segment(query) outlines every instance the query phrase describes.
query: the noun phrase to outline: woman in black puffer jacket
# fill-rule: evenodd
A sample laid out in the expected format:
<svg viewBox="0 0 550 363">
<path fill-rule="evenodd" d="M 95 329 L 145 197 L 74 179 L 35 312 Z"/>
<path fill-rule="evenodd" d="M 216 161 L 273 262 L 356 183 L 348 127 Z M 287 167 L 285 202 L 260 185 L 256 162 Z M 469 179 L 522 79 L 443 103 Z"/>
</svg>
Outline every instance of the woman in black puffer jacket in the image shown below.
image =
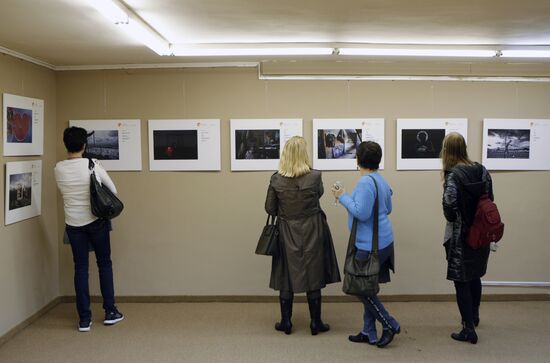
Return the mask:
<svg viewBox="0 0 550 363">
<path fill-rule="evenodd" d="M 468 157 L 465 140 L 461 134 L 451 133 L 444 138 L 441 154 L 444 177 L 443 210 L 447 223 L 445 231 L 444 244 L 448 264 L 447 273 L 447 279 L 454 282 L 457 301 L 463 324 L 463 329 L 458 333 L 454 333 L 450 336 L 456 340 L 469 342 L 475 344 L 478 339 L 475 328 L 479 323 L 479 309 L 481 297 L 481 277 L 485 275 L 490 251 L 489 246 L 474 250 L 466 242 L 469 228 L 472 224 L 476 210 L 479 197 L 487 193 L 490 199 L 494 200 L 491 177 L 486 168 L 480 164 L 472 162 Z"/>
</svg>

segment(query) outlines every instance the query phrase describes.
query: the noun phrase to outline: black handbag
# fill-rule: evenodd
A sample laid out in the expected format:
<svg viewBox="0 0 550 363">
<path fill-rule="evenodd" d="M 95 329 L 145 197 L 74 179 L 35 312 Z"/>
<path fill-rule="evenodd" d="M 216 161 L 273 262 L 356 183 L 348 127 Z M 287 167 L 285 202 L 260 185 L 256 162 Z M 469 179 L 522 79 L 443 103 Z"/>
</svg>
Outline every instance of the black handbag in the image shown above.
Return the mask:
<svg viewBox="0 0 550 363">
<path fill-rule="evenodd" d="M 379 210 L 378 188 L 375 180 L 371 177 L 374 182 L 376 190 L 376 197 L 373 209 L 373 226 L 372 249 L 367 260 L 361 261 L 356 260 L 355 256 L 357 251 L 355 244 L 357 229 L 357 219 L 354 217 L 347 250 L 344 272 L 344 278 L 342 290 L 345 293 L 351 295 L 373 297 L 379 292 L 379 279 L 380 265 L 378 251 L 378 236 Z"/>
<path fill-rule="evenodd" d="M 95 164 L 91 158 L 88 158 L 89 162 L 89 169 L 91 170 L 90 181 L 90 201 L 92 214 L 97 217 L 103 219 L 111 219 L 120 215 L 124 207 L 122 202 L 111 190 L 99 182 L 96 177 L 94 168 Z"/>
<path fill-rule="evenodd" d="M 279 236 L 278 221 L 276 216 L 272 216 L 268 215 L 267 220 L 260 237 L 257 245 L 255 253 L 260 255 L 277 256 L 279 255 Z M 271 218 L 271 224 L 270 221 L 270 216 Z"/>
</svg>

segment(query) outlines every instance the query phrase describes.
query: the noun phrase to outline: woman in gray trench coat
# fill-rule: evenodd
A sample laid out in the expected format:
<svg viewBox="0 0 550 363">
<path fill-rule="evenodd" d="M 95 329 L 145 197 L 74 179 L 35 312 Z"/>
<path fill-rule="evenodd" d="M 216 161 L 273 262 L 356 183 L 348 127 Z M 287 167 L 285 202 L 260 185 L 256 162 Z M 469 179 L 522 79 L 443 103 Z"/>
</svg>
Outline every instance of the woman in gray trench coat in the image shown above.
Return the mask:
<svg viewBox="0 0 550 363">
<path fill-rule="evenodd" d="M 294 136 L 288 141 L 283 149 L 278 172 L 271 177 L 266 199 L 265 208 L 268 214 L 278 216 L 280 236 L 280 252 L 278 257 L 273 257 L 270 283 L 270 287 L 280 292 L 281 321 L 275 325 L 275 329 L 290 334 L 292 327 L 291 318 L 294 293 L 306 292 L 311 320 L 310 327 L 312 335 L 327 331 L 331 328 L 321 320 L 321 289 L 328 284 L 341 281 L 332 239 L 326 217 L 318 202 L 323 193 L 321 172 L 310 169 L 305 140 L 301 137 Z"/>
</svg>

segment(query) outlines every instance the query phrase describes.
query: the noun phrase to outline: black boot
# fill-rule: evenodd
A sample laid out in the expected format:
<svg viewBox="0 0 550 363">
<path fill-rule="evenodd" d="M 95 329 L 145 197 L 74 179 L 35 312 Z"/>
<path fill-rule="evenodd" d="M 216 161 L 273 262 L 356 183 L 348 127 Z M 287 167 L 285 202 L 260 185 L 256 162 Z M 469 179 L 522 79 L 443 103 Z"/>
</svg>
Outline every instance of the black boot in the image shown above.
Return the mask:
<svg viewBox="0 0 550 363">
<path fill-rule="evenodd" d="M 474 315 L 473 321 L 474 325 L 474 327 L 478 327 L 480 322 L 480 321 L 479 317 Z M 464 325 L 464 321 L 461 321 L 461 324 Z"/>
<path fill-rule="evenodd" d="M 283 331 L 287 335 L 291 334 L 292 326 L 291 319 L 292 315 L 292 311 L 293 299 L 287 299 L 279 298 L 280 302 L 281 316 L 281 321 L 275 324 L 275 329 L 278 331 Z"/>
<path fill-rule="evenodd" d="M 327 332 L 330 328 L 329 324 L 324 324 L 321 318 L 321 297 L 317 297 L 319 298 L 308 299 L 308 303 L 309 307 L 311 321 L 310 325 L 311 333 L 312 335 L 316 335 L 320 332 Z"/>
<path fill-rule="evenodd" d="M 472 344 L 476 344 L 478 340 L 478 337 L 475 331 L 473 324 L 470 326 L 466 325 L 463 325 L 463 329 L 458 333 L 452 333 L 451 335 L 452 339 L 459 341 L 469 342 Z"/>
<path fill-rule="evenodd" d="M 382 336 L 378 339 L 377 344 L 376 342 L 377 347 L 382 348 L 386 346 L 392 342 L 395 335 L 400 333 L 400 327 L 398 327 L 396 331 L 390 328 L 388 329 L 384 328 Z"/>
<path fill-rule="evenodd" d="M 478 327 L 480 321 L 479 316 L 479 306 L 475 307 L 474 306 L 473 317 L 473 322 L 475 327 Z"/>
</svg>

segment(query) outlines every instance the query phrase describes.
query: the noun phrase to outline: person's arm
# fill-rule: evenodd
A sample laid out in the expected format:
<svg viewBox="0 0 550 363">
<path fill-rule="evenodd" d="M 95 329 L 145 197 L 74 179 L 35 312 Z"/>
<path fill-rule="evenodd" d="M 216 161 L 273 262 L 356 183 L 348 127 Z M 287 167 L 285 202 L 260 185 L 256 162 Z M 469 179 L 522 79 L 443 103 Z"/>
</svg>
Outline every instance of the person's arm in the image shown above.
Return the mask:
<svg viewBox="0 0 550 363">
<path fill-rule="evenodd" d="M 442 201 L 444 215 L 447 221 L 453 222 L 457 219 L 458 215 L 458 187 L 454 173 L 450 172 L 445 176 L 444 191 Z"/>
<path fill-rule="evenodd" d="M 393 191 L 390 187 L 389 189 L 389 193 L 387 194 L 386 203 L 385 202 L 387 209 L 387 213 L 388 215 L 391 214 L 392 210 L 392 201 Z"/>
<path fill-rule="evenodd" d="M 94 160 L 95 164 L 94 171 L 95 169 L 96 176 L 98 176 L 99 180 L 102 185 L 104 185 L 115 194 L 117 194 L 117 190 L 116 187 L 106 171 L 99 162 Z"/>
<path fill-rule="evenodd" d="M 322 178 L 323 177 L 319 176 L 319 198 L 321 198 L 324 193 L 324 188 L 322 180 Z"/>
<path fill-rule="evenodd" d="M 339 198 L 339 202 L 356 218 L 360 221 L 365 221 L 371 216 L 375 197 L 374 186 L 368 181 L 361 181 L 356 187 L 353 197 L 346 193 L 342 194 Z"/>
<path fill-rule="evenodd" d="M 277 195 L 275 190 L 270 183 L 267 193 L 265 204 L 265 211 L 270 215 L 278 215 L 278 202 Z"/>
</svg>

